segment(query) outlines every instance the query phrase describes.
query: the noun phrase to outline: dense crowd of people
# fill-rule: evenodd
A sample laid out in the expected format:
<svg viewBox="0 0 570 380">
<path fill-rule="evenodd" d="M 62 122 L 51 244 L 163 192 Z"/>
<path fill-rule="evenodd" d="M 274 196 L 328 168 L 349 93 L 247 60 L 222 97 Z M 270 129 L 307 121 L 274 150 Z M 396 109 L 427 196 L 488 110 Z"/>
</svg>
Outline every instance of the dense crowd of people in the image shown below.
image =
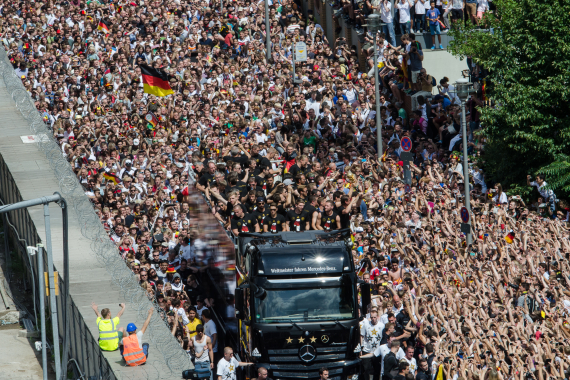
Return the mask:
<svg viewBox="0 0 570 380">
<path fill-rule="evenodd" d="M 330 42 L 318 22 L 303 17 L 301 4 L 288 0 L 270 2 L 271 59 L 265 57 L 265 3 L 227 2 L 222 13 L 216 1 L 38 2 L 28 0 L 1 3 L 1 38 L 11 62 L 72 167 L 119 252 L 151 298 L 156 300 L 184 348 L 195 357 L 198 369 L 206 372 L 223 353 L 212 318 L 213 296 L 200 280 L 204 271 L 214 270 L 221 257 L 210 241 L 224 228 L 229 233 L 350 229 L 355 243 L 352 253 L 356 267 L 372 288 L 372 306 L 361 324 L 363 357 L 374 379 L 434 379 L 441 369 L 449 379 L 566 379 L 570 360 L 570 329 L 568 205 L 548 189 L 544 176 L 529 179 L 528 185 L 537 188 L 529 203 L 505 193 L 499 183 L 487 183 L 480 164 L 485 158 L 484 141 L 478 136 L 480 108 L 488 105 L 482 92 L 472 95 L 466 105 L 469 163 L 469 179 L 463 173 L 460 101 L 448 77 L 437 82 L 422 66 L 423 47 L 409 31 L 421 29 L 435 36 L 451 22 L 468 18 L 476 23 L 489 8 L 487 0 L 399 1 L 393 21 L 389 1 L 335 2 L 334 13 L 366 38 L 365 50 L 359 51 L 341 38 Z M 377 158 L 372 35 L 363 29 L 365 15 L 377 11 L 387 25 L 377 40 L 380 66 L 382 158 Z M 166 71 L 174 95 L 160 98 L 144 93 L 140 64 Z M 471 194 L 473 243 L 468 245 L 459 225 L 466 186 Z M 413 141 L 412 182 L 405 185 L 399 140 L 406 135 Z M 308 43 L 308 61 L 296 63 L 295 74 L 302 84 L 293 84 L 292 47 L 297 40 Z M 417 109 L 405 109 L 406 98 L 420 89 L 434 96 L 418 97 Z M 206 209 L 190 196 L 195 189 L 202 192 L 212 209 Z M 474 64 L 469 70 L 475 81 L 485 73 Z M 231 356 L 217 369 L 228 376 Z M 366 67 L 359 66 L 358 54 L 367 55 Z"/>
</svg>

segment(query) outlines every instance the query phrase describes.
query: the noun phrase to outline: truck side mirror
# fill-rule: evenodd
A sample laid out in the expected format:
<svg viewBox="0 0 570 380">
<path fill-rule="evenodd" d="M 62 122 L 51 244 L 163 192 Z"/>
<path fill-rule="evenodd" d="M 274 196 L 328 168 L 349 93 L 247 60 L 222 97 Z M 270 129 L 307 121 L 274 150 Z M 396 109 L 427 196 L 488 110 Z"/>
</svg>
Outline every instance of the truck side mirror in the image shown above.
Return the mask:
<svg viewBox="0 0 570 380">
<path fill-rule="evenodd" d="M 240 288 L 236 288 L 235 291 L 235 306 L 236 318 L 242 320 L 245 318 L 244 305 L 244 290 Z"/>
<path fill-rule="evenodd" d="M 361 315 L 366 316 L 367 310 L 368 310 L 368 306 L 371 302 L 371 299 L 370 284 L 366 283 L 361 283 L 360 286 L 361 302 L 362 304 Z"/>
</svg>

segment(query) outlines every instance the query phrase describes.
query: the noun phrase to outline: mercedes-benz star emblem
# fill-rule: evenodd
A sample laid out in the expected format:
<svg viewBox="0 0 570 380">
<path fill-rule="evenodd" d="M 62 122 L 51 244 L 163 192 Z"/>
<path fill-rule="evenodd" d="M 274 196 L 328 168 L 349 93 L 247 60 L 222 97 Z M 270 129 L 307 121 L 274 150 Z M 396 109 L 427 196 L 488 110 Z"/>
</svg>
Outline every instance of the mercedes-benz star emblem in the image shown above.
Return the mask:
<svg viewBox="0 0 570 380">
<path fill-rule="evenodd" d="M 310 345 L 305 345 L 299 349 L 299 358 L 303 361 L 307 363 L 311 362 L 312 361 L 316 358 L 316 351 L 314 347 Z"/>
<path fill-rule="evenodd" d="M 329 338 L 328 335 L 322 335 L 321 338 L 322 343 L 326 344 L 327 343 L 329 342 Z"/>
</svg>

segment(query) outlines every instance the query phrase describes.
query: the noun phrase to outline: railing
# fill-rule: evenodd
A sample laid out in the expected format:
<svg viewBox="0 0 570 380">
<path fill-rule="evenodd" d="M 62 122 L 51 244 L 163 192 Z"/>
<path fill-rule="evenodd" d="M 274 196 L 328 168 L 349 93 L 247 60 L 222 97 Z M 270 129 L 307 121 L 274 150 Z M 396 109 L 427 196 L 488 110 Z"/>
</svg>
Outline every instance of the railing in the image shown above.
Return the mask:
<svg viewBox="0 0 570 380">
<path fill-rule="evenodd" d="M 113 281 L 121 290 L 122 295 L 132 308 L 137 311 L 140 319 L 144 319 L 151 304 L 132 271 L 128 268 L 118 252 L 117 248 L 110 240 L 82 187 L 47 127 L 22 83 L 21 79 L 17 77 L 4 49 L 0 46 L 0 72 L 8 92 L 16 104 L 16 108 L 22 115 L 30 127 L 31 132 L 38 137 L 37 148 L 44 153 L 57 181 L 59 182 L 60 192 L 67 202 L 71 213 L 74 213 L 83 236 L 91 242 L 92 253 L 107 270 Z M 156 353 L 150 356 L 145 365 L 131 375 L 121 375 L 140 379 L 169 379 L 173 376 L 179 377 L 182 371 L 193 367 L 189 357 L 171 333 L 165 322 L 155 313 L 151 320 L 145 338 L 149 340 Z M 110 367 L 101 353 L 98 347 L 94 348 L 92 344 L 94 340 L 84 323 L 79 323 L 82 319 L 79 312 L 75 331 L 83 334 L 81 343 L 72 347 L 69 355 L 77 360 L 87 376 L 101 376 L 114 380 L 118 374 L 112 374 Z M 20 210 L 10 213 L 10 218 L 23 241 L 17 244 L 34 245 L 40 241 L 34 225 L 27 211 Z M 1 188 L 5 203 L 12 203 L 23 200 L 20 193 L 4 162 L 1 175 L 3 183 Z"/>
<path fill-rule="evenodd" d="M 83 374 L 96 379 L 117 380 L 109 364 L 99 348 L 98 342 L 91 333 L 72 298 L 70 296 L 69 305 L 69 316 L 67 323 L 70 336 L 69 343 L 69 357 L 74 358 L 77 362 Z M 36 246 L 41 240 L 27 209 L 20 209 L 7 214 L 5 221 L 14 226 L 15 230 L 8 228 L 9 236 L 5 236 L 8 242 L 8 256 L 12 250 L 17 252 L 25 264 L 27 271 L 24 283 L 24 290 L 34 289 L 32 283 L 40 284 L 39 278 L 43 283 L 43 275 L 39 277 L 36 260 L 27 260 L 27 246 Z M 23 200 L 20 192 L 2 156 L 0 154 L 0 199 L 3 205 L 19 202 Z M 56 297 L 59 320 L 59 331 L 63 331 L 64 323 L 62 319 L 63 313 L 63 297 Z M 30 311 L 26 317 L 38 325 L 35 317 L 39 317 L 36 311 Z M 60 275 L 58 283 L 61 295 L 63 282 Z M 35 301 L 39 306 L 39 292 L 34 292 Z M 47 268 L 47 260 L 44 260 L 44 268 Z M 67 373 L 67 368 L 62 368 L 63 373 Z M 79 374 L 75 372 L 76 378 Z M 46 301 L 46 306 L 50 303 Z M 50 346 L 54 343 L 50 341 Z"/>
</svg>

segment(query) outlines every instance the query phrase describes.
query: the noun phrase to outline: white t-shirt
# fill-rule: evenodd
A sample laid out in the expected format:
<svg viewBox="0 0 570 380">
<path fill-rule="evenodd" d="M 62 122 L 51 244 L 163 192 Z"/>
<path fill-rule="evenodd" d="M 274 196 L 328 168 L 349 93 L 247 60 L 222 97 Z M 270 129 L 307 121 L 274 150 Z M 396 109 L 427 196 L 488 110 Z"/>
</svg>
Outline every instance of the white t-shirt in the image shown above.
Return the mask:
<svg viewBox="0 0 570 380">
<path fill-rule="evenodd" d="M 392 18 L 391 10 L 392 6 L 390 1 L 385 6 L 384 1 L 381 0 L 379 3 L 382 22 L 387 23 L 392 23 L 393 19 Z"/>
<path fill-rule="evenodd" d="M 412 357 L 409 361 L 405 356 L 404 358 L 402 359 L 407 361 L 409 365 L 409 372 L 414 375 L 415 375 L 417 368 L 417 366 L 416 359 Z M 401 348 L 400 349 L 401 351 Z"/>
<path fill-rule="evenodd" d="M 229 362 L 224 358 L 220 360 L 217 366 L 217 375 L 220 376 L 222 380 L 236 380 L 236 370 L 239 365 L 239 363 L 233 356 Z"/>
<path fill-rule="evenodd" d="M 423 4 L 421 0 L 417 0 L 416 4 L 415 5 L 415 13 L 418 14 L 425 14 L 425 1 L 429 1 L 430 0 L 425 0 Z"/>
<path fill-rule="evenodd" d="M 373 326 L 371 322 L 366 326 L 365 335 L 369 342 L 370 346 L 370 351 L 374 351 L 380 346 L 380 342 L 382 337 L 382 333 L 384 329 L 385 325 L 378 320 L 377 324 Z"/>
<path fill-rule="evenodd" d="M 407 0 L 403 3 L 399 2 L 398 3 L 396 7 L 399 9 L 400 19 L 399 23 L 405 23 L 410 22 L 410 9 L 411 7 Z"/>
<path fill-rule="evenodd" d="M 202 312 L 207 309 L 209 309 L 205 306 L 204 306 L 201 308 L 196 307 L 196 310 L 199 318 L 201 319 L 202 317 Z"/>
<path fill-rule="evenodd" d="M 210 320 L 204 324 L 204 334 L 206 334 L 212 341 L 213 342 L 214 341 L 213 336 L 213 334 L 217 334 L 217 332 L 215 324 L 213 321 L 214 320 Z M 216 340 L 215 344 L 212 351 L 216 354 L 218 346 L 218 341 Z M 235 379 L 235 369 L 234 371 L 234 375 L 233 379 Z M 219 371 L 219 364 L 218 367 L 218 374 L 220 374 Z"/>
<path fill-rule="evenodd" d="M 383 375 L 384 371 L 384 359 L 386 355 L 390 352 L 390 347 L 389 349 L 388 344 L 385 344 L 380 346 L 374 351 L 374 355 L 377 357 L 381 357 L 381 376 Z M 398 361 L 405 357 L 405 354 L 401 347 L 400 347 L 397 353 L 396 352 L 396 357 Z"/>
<path fill-rule="evenodd" d="M 369 324 L 370 326 L 370 321 L 366 318 L 359 322 L 360 328 L 360 330 L 362 338 L 363 345 L 362 346 L 362 350 L 365 352 L 371 352 L 370 345 L 370 343 L 366 335 L 366 331 Z"/>
<path fill-rule="evenodd" d="M 463 9 L 463 0 L 452 0 L 452 9 L 457 9 L 455 10 Z"/>
<path fill-rule="evenodd" d="M 489 11 L 489 4 L 488 0 L 479 0 L 478 2 L 478 6 L 477 11 L 480 12 L 484 12 Z"/>
<path fill-rule="evenodd" d="M 503 204 L 508 204 L 508 200 L 507 196 L 505 192 L 501 192 L 501 196 L 495 195 L 493 198 L 493 202 Z"/>
<path fill-rule="evenodd" d="M 260 134 L 256 133 L 255 132 L 255 137 L 258 144 L 262 144 L 266 142 L 268 139 L 267 135 L 263 133 Z"/>
</svg>

